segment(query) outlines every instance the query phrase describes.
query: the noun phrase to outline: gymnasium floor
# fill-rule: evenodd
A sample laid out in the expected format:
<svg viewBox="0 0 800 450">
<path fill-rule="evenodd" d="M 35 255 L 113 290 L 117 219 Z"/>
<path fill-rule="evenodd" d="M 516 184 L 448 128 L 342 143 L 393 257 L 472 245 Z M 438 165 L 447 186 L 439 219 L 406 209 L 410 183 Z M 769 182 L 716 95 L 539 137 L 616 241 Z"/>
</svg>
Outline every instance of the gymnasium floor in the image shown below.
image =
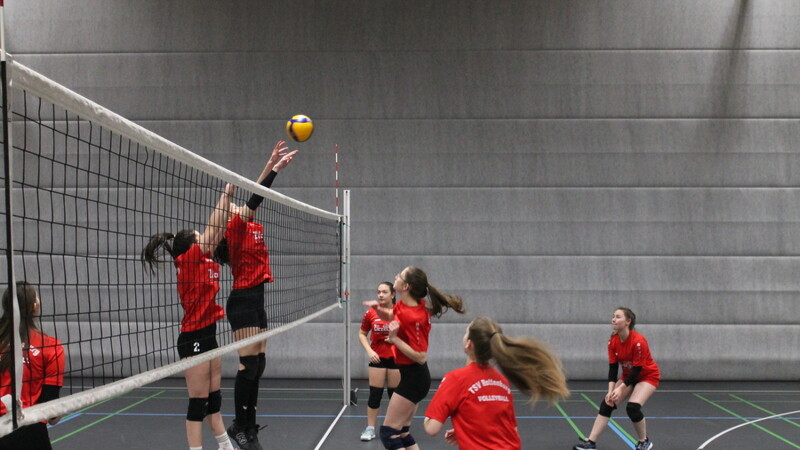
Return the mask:
<svg viewBox="0 0 800 450">
<path fill-rule="evenodd" d="M 793 414 L 739 427 L 705 445 L 704 449 L 800 449 L 800 383 L 778 382 L 664 382 L 645 407 L 649 432 L 657 449 L 696 450 L 714 435 L 748 421 L 789 412 Z M 68 416 L 49 430 L 55 449 L 186 449 L 184 430 L 186 397 L 182 379 L 167 379 Z M 259 423 L 268 425 L 259 436 L 265 449 L 315 449 L 342 408 L 340 380 L 263 380 L 260 401 Z M 568 449 L 578 440 L 579 432 L 589 433 L 596 411 L 596 403 L 604 395 L 604 382 L 572 382 L 572 397 L 554 408 L 539 404 L 532 410 L 517 392 L 516 398 L 518 421 L 524 449 Z M 320 448 L 331 450 L 370 450 L 383 448 L 378 439 L 364 443 L 358 441 L 365 424 L 367 385 L 365 380 L 355 380 L 352 386 L 358 388 L 358 405 L 347 408 Z M 602 435 L 600 449 L 630 449 L 635 447 L 629 436 L 633 430 L 628 418 L 617 410 L 613 426 Z M 422 449 L 451 449 L 441 437 L 429 438 L 421 429 L 421 417 L 428 402 L 423 402 L 412 429 Z M 226 424 L 231 423 L 232 379 L 223 381 L 223 408 Z M 206 433 L 204 449 L 216 449 L 211 435 Z"/>
</svg>

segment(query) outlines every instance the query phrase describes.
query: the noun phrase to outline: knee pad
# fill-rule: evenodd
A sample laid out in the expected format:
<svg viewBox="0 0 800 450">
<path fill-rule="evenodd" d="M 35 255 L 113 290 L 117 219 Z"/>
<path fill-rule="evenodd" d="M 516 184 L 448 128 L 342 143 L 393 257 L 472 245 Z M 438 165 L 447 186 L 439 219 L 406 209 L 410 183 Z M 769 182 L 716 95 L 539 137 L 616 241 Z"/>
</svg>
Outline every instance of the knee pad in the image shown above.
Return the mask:
<svg viewBox="0 0 800 450">
<path fill-rule="evenodd" d="M 408 433 L 405 437 L 400 438 L 403 445 L 406 448 L 410 447 L 416 444 L 416 442 L 413 436 L 409 433 L 410 428 L 409 426 L 404 426 L 401 431 L 404 433 Z"/>
<path fill-rule="evenodd" d="M 393 388 L 388 388 L 387 386 L 387 398 L 391 399 L 392 395 L 393 395 L 395 389 Z"/>
<path fill-rule="evenodd" d="M 638 423 L 644 419 L 644 415 L 641 410 L 641 405 L 637 403 L 631 403 L 629 402 L 626 407 L 626 411 L 629 417 L 633 423 Z"/>
<path fill-rule="evenodd" d="M 265 353 L 259 353 L 258 358 L 258 367 L 257 378 L 261 378 L 265 370 L 266 366 L 266 358 Z"/>
<path fill-rule="evenodd" d="M 379 409 L 380 403 L 383 393 L 383 388 L 376 387 L 370 386 L 369 390 L 370 390 L 367 406 L 372 409 Z"/>
<path fill-rule="evenodd" d="M 259 360 L 258 356 L 252 355 L 254 356 L 240 356 L 239 360 L 241 365 L 245 367 L 239 370 L 237 374 L 250 381 L 255 381 L 258 377 L 258 372 Z"/>
<path fill-rule="evenodd" d="M 599 409 L 598 414 L 605 417 L 609 417 L 610 418 L 613 411 L 617 407 L 612 407 L 605 403 L 605 400 L 602 400 Z"/>
<path fill-rule="evenodd" d="M 208 415 L 214 414 L 220 412 L 222 399 L 221 392 L 220 390 L 216 390 L 218 391 L 211 392 L 208 397 L 208 401 L 207 412 Z"/>
<path fill-rule="evenodd" d="M 208 398 L 190 398 L 186 417 L 187 421 L 202 422 L 205 418 L 208 406 Z"/>
<path fill-rule="evenodd" d="M 396 450 L 405 448 L 402 441 L 399 437 L 395 438 L 391 438 L 393 436 L 401 434 L 401 431 L 387 426 L 380 426 L 380 437 L 382 442 L 384 446 L 387 450 Z"/>
</svg>

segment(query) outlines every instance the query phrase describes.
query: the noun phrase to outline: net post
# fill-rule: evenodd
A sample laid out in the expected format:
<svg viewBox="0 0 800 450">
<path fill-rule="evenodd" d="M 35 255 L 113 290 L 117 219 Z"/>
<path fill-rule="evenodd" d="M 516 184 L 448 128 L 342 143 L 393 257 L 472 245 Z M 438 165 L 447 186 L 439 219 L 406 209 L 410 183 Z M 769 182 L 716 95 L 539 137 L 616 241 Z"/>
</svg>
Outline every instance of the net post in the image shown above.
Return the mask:
<svg viewBox="0 0 800 450">
<path fill-rule="evenodd" d="M 19 328 L 19 310 L 16 298 L 16 284 L 13 259 L 13 236 L 12 191 L 12 151 L 9 111 L 10 111 L 9 86 L 5 32 L 4 1 L 0 0 L 0 78 L 2 85 L 3 150 L 4 156 L 4 179 L 6 222 L 6 256 L 8 287 L 12 300 L 12 330 L 9 344 L 13 350 L 10 354 L 14 374 L 11 378 L 11 401 L 9 407 L 12 413 L 12 429 L 18 428 L 19 413 L 17 400 L 21 393 L 21 384 L 17 381 L 22 379 L 22 355 L 18 332 Z"/>
<path fill-rule="evenodd" d="M 342 239 L 343 246 L 342 263 L 343 278 L 342 287 L 342 291 L 344 307 L 343 310 L 344 332 L 344 345 L 343 358 L 344 362 L 343 373 L 343 405 L 348 406 L 352 400 L 351 387 L 350 343 L 351 322 L 350 321 L 350 262 L 350 190 L 343 190 L 343 216 Z"/>
</svg>

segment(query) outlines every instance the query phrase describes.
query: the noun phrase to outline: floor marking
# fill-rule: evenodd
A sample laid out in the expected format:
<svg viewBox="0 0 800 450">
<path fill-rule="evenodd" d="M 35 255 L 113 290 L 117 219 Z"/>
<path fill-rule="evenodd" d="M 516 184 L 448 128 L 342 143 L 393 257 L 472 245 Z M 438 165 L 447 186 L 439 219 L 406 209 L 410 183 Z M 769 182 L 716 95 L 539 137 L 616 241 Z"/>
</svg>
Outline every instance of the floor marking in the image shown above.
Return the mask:
<svg viewBox="0 0 800 450">
<path fill-rule="evenodd" d="M 698 394 L 694 394 L 695 396 L 724 411 L 747 422 L 731 428 L 722 432 L 708 440 L 698 448 L 698 450 L 703 449 L 705 445 L 728 432 L 743 426 L 752 424 L 757 428 L 774 437 L 790 445 L 795 448 L 800 449 L 800 445 L 791 442 L 779 435 L 755 423 L 764 420 L 774 418 L 774 416 L 748 421 L 744 418 L 722 406 L 710 400 L 709 400 Z M 783 414 L 786 415 L 796 413 L 800 411 L 795 411 Z"/>
<path fill-rule="evenodd" d="M 107 419 L 112 417 L 131 408 L 163 393 L 165 391 L 160 391 L 150 396 L 132 404 L 121 409 L 116 412 L 106 416 L 71 432 L 56 439 L 51 440 L 51 443 L 55 443 L 67 438 L 79 432 L 91 427 L 104 421 Z"/>
</svg>

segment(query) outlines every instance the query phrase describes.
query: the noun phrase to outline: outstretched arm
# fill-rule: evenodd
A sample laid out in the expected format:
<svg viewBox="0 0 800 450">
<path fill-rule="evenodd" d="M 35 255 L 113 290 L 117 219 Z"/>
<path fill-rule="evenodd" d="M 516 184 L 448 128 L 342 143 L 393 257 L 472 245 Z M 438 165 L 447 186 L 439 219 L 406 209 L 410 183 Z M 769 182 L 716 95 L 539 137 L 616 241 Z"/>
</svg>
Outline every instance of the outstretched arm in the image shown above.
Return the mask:
<svg viewBox="0 0 800 450">
<path fill-rule="evenodd" d="M 225 228 L 231 211 L 230 198 L 235 190 L 235 186 L 231 184 L 226 184 L 224 191 L 220 197 L 212 213 L 204 230 L 198 238 L 198 242 L 204 254 L 212 253 L 224 235 Z"/>
<path fill-rule="evenodd" d="M 283 140 L 277 142 L 262 172 L 257 179 L 258 183 L 268 188 L 271 186 L 278 172 L 285 168 L 291 162 L 293 157 L 299 150 L 294 150 L 287 153 L 288 149 Z M 263 197 L 257 194 L 253 194 L 244 207 L 239 208 L 239 212 L 242 216 L 243 220 L 248 221 L 252 219 L 255 210 L 263 200 Z"/>
</svg>

